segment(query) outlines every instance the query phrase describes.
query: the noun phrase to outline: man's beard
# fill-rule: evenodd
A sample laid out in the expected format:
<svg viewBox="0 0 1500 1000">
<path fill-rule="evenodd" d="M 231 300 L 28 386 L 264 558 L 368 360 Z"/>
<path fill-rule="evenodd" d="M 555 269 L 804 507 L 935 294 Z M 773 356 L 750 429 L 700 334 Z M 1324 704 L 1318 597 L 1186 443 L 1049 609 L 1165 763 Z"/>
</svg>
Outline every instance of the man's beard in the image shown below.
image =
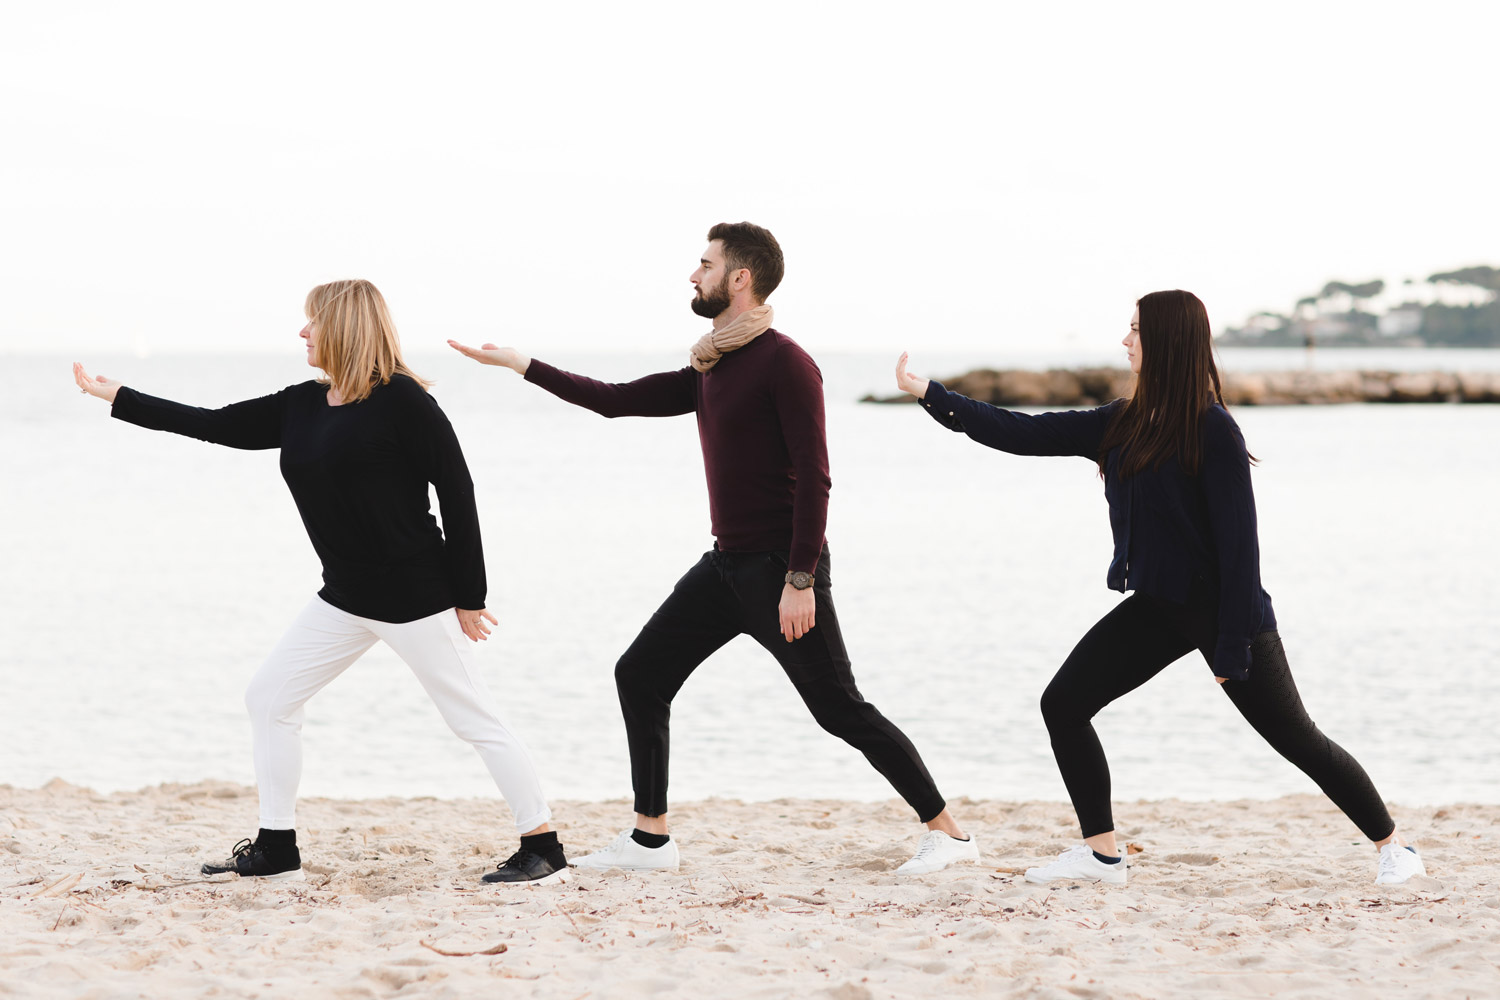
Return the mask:
<svg viewBox="0 0 1500 1000">
<path fill-rule="evenodd" d="M 717 288 L 705 293 L 700 285 L 698 292 L 690 302 L 690 307 L 695 314 L 701 317 L 712 319 L 724 312 L 730 307 L 731 301 L 727 288 L 727 280 L 721 280 Z"/>
</svg>

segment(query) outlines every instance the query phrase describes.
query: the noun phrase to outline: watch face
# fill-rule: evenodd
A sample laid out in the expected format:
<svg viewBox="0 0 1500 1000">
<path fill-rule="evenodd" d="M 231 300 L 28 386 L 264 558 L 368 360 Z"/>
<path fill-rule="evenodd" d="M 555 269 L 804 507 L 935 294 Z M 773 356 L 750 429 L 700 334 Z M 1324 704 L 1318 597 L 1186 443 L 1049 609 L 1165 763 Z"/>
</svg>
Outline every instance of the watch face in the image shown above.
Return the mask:
<svg viewBox="0 0 1500 1000">
<path fill-rule="evenodd" d="M 812 584 L 812 576 L 805 572 L 799 571 L 792 574 L 792 585 L 797 589 L 806 589 Z"/>
</svg>

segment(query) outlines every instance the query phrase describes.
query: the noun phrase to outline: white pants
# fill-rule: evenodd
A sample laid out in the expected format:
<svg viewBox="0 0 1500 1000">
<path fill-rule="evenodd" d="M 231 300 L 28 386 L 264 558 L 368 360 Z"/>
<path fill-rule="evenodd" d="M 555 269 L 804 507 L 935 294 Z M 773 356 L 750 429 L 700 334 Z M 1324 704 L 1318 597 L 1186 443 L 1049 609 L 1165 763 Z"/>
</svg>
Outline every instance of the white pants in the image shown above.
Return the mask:
<svg viewBox="0 0 1500 1000">
<path fill-rule="evenodd" d="M 254 757 L 260 804 L 260 826 L 267 829 L 295 829 L 295 804 L 302 764 L 300 734 L 306 701 L 338 676 L 377 641 L 384 640 L 412 670 L 454 733 L 474 746 L 513 813 L 519 831 L 524 833 L 549 821 L 550 815 L 530 753 L 501 717 L 480 675 L 474 650 L 452 608 L 412 622 L 395 624 L 354 616 L 315 596 L 299 615 L 249 683 L 245 701 L 252 721 Z"/>
</svg>

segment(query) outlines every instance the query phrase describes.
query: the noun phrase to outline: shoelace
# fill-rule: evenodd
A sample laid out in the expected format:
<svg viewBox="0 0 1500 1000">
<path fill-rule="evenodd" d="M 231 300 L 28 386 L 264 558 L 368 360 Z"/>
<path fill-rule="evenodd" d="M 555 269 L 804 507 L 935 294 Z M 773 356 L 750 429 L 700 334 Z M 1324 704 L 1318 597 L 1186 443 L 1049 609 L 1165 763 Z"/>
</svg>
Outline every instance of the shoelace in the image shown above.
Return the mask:
<svg viewBox="0 0 1500 1000">
<path fill-rule="evenodd" d="M 1063 852 L 1052 862 L 1045 866 L 1045 869 L 1051 869 L 1065 864 L 1082 855 L 1092 855 L 1092 849 L 1087 844 L 1072 846 Z"/>
<path fill-rule="evenodd" d="M 1382 851 L 1379 860 L 1379 875 L 1399 874 L 1402 861 L 1407 860 L 1400 857 L 1401 853 L 1411 854 L 1405 847 L 1396 847 L 1389 851 Z"/>
<path fill-rule="evenodd" d="M 504 862 L 497 866 L 497 870 L 502 870 L 513 866 L 519 869 L 523 867 L 522 863 L 526 860 L 528 856 L 540 858 L 541 856 L 535 852 L 527 849 L 520 849 Z"/>
<path fill-rule="evenodd" d="M 232 850 L 231 857 L 238 858 L 249 855 L 255 850 L 256 846 L 250 839 L 244 839 L 237 843 Z"/>
<path fill-rule="evenodd" d="M 939 836 L 947 836 L 937 831 L 931 831 L 923 835 L 918 850 L 912 859 L 913 861 L 923 859 L 936 851 L 941 843 Z"/>
</svg>

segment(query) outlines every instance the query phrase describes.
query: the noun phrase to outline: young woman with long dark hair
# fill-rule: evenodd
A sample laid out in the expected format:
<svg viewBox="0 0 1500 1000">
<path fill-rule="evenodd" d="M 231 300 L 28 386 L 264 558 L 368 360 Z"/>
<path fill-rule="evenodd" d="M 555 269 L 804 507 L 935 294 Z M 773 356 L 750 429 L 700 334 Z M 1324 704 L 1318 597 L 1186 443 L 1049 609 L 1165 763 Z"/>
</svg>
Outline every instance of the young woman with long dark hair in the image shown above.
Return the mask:
<svg viewBox="0 0 1500 1000">
<path fill-rule="evenodd" d="M 988 446 L 1017 455 L 1079 456 L 1097 463 L 1105 488 L 1115 548 L 1106 579 L 1110 588 L 1131 594 L 1083 636 L 1043 694 L 1041 704 L 1052 747 L 1081 826 L 1084 842 L 1025 875 L 1030 882 L 1082 880 L 1124 884 L 1127 870 L 1116 844 L 1107 760 L 1090 721 L 1101 709 L 1197 648 L 1236 708 L 1273 748 L 1311 777 L 1379 849 L 1377 882 L 1394 885 L 1425 871 L 1417 853 L 1400 840 L 1382 799 L 1358 762 L 1319 731 L 1302 706 L 1278 633 L 1269 595 L 1261 588 L 1257 528 L 1248 452 L 1238 426 L 1224 407 L 1206 308 L 1193 294 L 1175 289 L 1142 296 L 1124 343 L 1137 381 L 1131 396 L 1094 409 L 1027 415 L 976 401 L 906 371 L 907 354 L 898 361 L 896 382 L 941 424 Z"/>
<path fill-rule="evenodd" d="M 323 585 L 253 677 L 247 690 L 260 809 L 260 833 L 236 846 L 230 859 L 201 866 L 203 873 L 275 878 L 302 878 L 294 813 L 301 768 L 300 734 L 304 704 L 378 641 L 384 641 L 409 665 L 454 732 L 475 748 L 513 812 L 522 847 L 484 881 L 533 884 L 567 880 L 567 865 L 529 752 L 503 721 L 481 675 L 470 642 L 486 639 L 495 618 L 485 607 L 485 572 L 473 485 L 454 430 L 422 380 L 403 361 L 394 323 L 378 290 L 369 281 L 349 280 L 316 286 L 305 301 L 307 362 L 325 375 L 259 398 L 208 410 L 153 397 L 73 366 L 79 389 L 110 402 L 114 418 L 239 449 L 280 449 L 280 466 L 323 567 Z M 443 523 L 441 530 L 430 512 L 428 484 L 437 488 Z"/>
</svg>

